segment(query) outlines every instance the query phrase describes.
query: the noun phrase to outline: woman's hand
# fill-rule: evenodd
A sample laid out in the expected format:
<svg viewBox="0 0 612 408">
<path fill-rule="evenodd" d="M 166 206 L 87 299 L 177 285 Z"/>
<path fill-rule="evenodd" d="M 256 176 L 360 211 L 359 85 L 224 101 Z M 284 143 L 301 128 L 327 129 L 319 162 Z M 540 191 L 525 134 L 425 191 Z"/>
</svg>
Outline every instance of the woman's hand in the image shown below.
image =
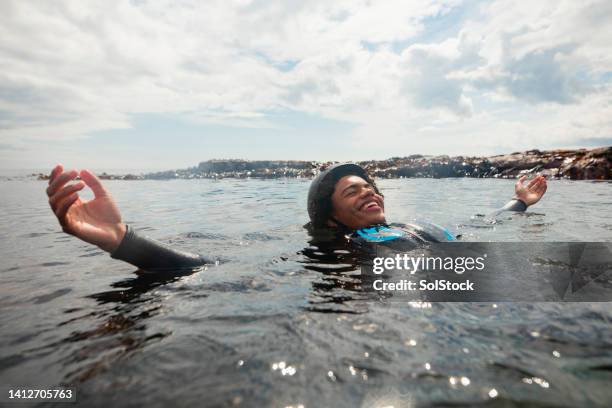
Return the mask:
<svg viewBox="0 0 612 408">
<path fill-rule="evenodd" d="M 539 201 L 545 193 L 547 189 L 547 185 L 546 180 L 544 176 L 538 176 L 533 179 L 526 186 L 522 183 L 526 180 L 527 176 L 520 177 L 515 186 L 515 199 L 518 199 L 524 202 L 527 206 L 531 206 Z"/>
<path fill-rule="evenodd" d="M 49 198 L 49 203 L 58 220 L 64 232 L 75 236 L 86 242 L 93 244 L 108 252 L 112 252 L 118 247 L 126 233 L 126 226 L 121 221 L 121 215 L 113 199 L 95 175 L 87 170 L 80 170 L 81 181 L 74 184 L 65 185 L 77 177 L 77 170 L 72 170 L 65 172 L 62 165 L 57 165 L 51 172 L 47 194 Z M 82 201 L 77 193 L 87 185 L 94 192 L 94 199 L 87 201 Z"/>
</svg>

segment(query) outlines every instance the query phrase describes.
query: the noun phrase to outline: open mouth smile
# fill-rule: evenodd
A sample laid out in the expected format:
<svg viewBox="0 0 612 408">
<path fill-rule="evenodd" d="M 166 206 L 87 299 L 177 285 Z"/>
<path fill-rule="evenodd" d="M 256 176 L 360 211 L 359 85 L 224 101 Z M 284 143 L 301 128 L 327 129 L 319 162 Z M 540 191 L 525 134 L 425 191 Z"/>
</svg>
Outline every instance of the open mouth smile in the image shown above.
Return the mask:
<svg viewBox="0 0 612 408">
<path fill-rule="evenodd" d="M 382 210 L 382 207 L 380 203 L 376 200 L 368 200 L 359 207 L 359 210 L 364 211 L 377 211 Z"/>
</svg>

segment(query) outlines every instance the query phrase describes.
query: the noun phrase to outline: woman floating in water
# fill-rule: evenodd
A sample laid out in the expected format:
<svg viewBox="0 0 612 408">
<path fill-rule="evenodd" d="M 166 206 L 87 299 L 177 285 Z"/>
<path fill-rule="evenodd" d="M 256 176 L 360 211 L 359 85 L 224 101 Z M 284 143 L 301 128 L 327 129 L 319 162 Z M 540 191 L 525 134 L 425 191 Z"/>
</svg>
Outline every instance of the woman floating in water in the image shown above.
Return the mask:
<svg viewBox="0 0 612 408">
<path fill-rule="evenodd" d="M 65 172 L 62 165 L 57 165 L 51 173 L 47 190 L 50 205 L 65 232 L 109 252 L 113 258 L 125 261 L 145 270 L 192 268 L 215 262 L 208 258 L 170 248 L 150 238 L 139 235 L 129 226 L 122 222 L 120 211 L 112 197 L 94 174 L 87 170 Z M 311 184 L 308 197 L 309 228 L 313 234 L 325 233 L 334 237 L 342 236 L 353 246 L 358 247 L 380 243 L 391 243 L 416 244 L 430 242 L 452 241 L 456 238 L 445 229 L 433 225 L 389 224 L 386 219 L 383 196 L 374 182 L 363 168 L 355 164 L 346 163 L 333 166 L 318 175 Z M 516 182 L 514 198 L 498 211 L 523 211 L 540 200 L 546 191 L 547 185 L 544 176 L 537 176 L 526 185 L 524 175 Z M 80 200 L 78 192 L 87 185 L 94 192 L 94 199 L 87 201 Z M 82 179 L 76 183 L 68 184 L 78 176 Z"/>
</svg>

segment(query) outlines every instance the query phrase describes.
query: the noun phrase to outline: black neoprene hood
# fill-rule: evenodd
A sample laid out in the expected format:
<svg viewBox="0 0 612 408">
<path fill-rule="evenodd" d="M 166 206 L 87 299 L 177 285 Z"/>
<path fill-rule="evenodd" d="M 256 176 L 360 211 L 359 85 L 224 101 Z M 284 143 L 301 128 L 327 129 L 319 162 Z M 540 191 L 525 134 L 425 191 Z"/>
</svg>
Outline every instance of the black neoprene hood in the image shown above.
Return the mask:
<svg viewBox="0 0 612 408">
<path fill-rule="evenodd" d="M 331 199 L 336 183 L 343 177 L 349 175 L 356 175 L 373 184 L 376 191 L 378 190 L 364 168 L 354 163 L 341 163 L 332 166 L 321 172 L 311 183 L 309 190 L 307 203 L 308 211 L 311 222 L 316 227 L 325 227 L 327 222 L 331 216 L 333 208 Z"/>
</svg>

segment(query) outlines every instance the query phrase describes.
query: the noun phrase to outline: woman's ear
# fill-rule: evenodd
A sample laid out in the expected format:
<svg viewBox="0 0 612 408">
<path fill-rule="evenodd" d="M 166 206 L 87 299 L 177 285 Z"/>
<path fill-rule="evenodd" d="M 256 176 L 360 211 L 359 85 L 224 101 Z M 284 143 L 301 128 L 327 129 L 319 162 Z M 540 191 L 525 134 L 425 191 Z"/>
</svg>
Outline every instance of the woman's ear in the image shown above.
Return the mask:
<svg viewBox="0 0 612 408">
<path fill-rule="evenodd" d="M 338 225 L 334 220 L 330 219 L 328 219 L 327 224 L 327 226 L 332 227 L 338 227 Z"/>
</svg>

